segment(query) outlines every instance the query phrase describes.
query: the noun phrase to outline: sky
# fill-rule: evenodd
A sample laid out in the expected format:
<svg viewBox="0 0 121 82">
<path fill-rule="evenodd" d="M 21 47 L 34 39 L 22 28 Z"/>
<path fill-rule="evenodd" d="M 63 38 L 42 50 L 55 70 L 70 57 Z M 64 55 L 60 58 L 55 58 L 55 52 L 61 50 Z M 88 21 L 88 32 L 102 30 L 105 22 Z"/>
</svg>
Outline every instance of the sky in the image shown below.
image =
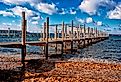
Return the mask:
<svg viewBox="0 0 121 82">
<path fill-rule="evenodd" d="M 21 29 L 21 15 L 22 11 L 25 11 L 26 13 L 27 27 L 27 31 L 38 32 L 42 29 L 43 22 L 46 20 L 46 17 L 50 17 L 50 24 L 61 24 L 63 20 L 66 23 L 71 24 L 71 20 L 74 20 L 74 24 L 76 25 L 81 24 L 86 24 L 86 27 L 96 28 L 96 27 L 100 30 L 110 33 L 117 34 L 121 34 L 121 1 L 119 0 L 0 0 L 0 29 L 9 29 L 7 28 L 19 30 Z M 52 27 L 51 30 L 53 30 Z"/>
</svg>

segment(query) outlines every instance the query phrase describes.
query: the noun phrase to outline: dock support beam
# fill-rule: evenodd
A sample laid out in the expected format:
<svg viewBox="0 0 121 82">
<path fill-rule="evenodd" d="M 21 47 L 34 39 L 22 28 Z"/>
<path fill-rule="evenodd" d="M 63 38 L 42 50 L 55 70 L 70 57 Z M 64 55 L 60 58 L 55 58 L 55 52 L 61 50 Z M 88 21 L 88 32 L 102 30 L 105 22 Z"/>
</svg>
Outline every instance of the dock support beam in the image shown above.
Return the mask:
<svg viewBox="0 0 121 82">
<path fill-rule="evenodd" d="M 21 56 L 22 60 L 21 59 L 22 63 L 23 65 L 25 61 L 26 51 L 26 23 L 25 16 L 25 12 L 22 12 L 22 58 Z"/>
<path fill-rule="evenodd" d="M 83 39 L 84 43 L 83 41 L 83 47 L 87 46 L 86 45 L 86 27 L 85 29 L 86 25 L 84 23 L 84 29 L 83 27 L 84 31 L 84 34 L 83 32 L 84 36 L 84 41 Z"/>
<path fill-rule="evenodd" d="M 44 22 L 43 31 L 43 37 L 42 37 L 45 42 L 46 34 L 46 22 Z M 46 47 L 44 45 L 43 48 L 44 53 L 45 55 L 45 51 Z"/>
<path fill-rule="evenodd" d="M 58 25 L 56 25 L 55 30 L 55 39 L 56 41 L 58 37 L 57 30 Z M 57 55 L 57 42 L 55 46 L 56 53 Z"/>
<path fill-rule="evenodd" d="M 72 19 L 71 28 L 71 53 L 73 53 L 73 21 Z"/>
<path fill-rule="evenodd" d="M 8 37 L 10 37 L 10 28 L 8 28 Z"/>
<path fill-rule="evenodd" d="M 45 50 L 46 60 L 48 60 L 48 44 L 49 32 L 49 17 L 47 17 L 46 22 L 46 49 Z"/>
<path fill-rule="evenodd" d="M 60 54 L 63 54 L 64 48 L 64 22 L 62 22 L 62 53 Z"/>
</svg>

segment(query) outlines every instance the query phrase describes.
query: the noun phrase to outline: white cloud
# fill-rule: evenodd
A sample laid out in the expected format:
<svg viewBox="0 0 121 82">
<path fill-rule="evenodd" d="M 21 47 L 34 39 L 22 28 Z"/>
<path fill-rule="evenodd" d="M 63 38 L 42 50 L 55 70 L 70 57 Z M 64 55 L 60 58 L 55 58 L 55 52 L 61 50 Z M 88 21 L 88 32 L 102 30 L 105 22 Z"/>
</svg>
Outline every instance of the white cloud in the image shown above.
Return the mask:
<svg viewBox="0 0 121 82">
<path fill-rule="evenodd" d="M 70 14 L 76 14 L 76 11 L 70 10 Z"/>
<path fill-rule="evenodd" d="M 55 4 L 51 3 L 53 4 L 43 3 L 41 3 L 37 5 L 37 9 L 41 12 L 51 15 L 57 12 L 58 9 L 57 9 Z"/>
<path fill-rule="evenodd" d="M 4 25 L 6 25 L 6 23 L 1 23 Z"/>
<path fill-rule="evenodd" d="M 13 16 L 13 13 L 11 12 L 4 11 L 0 11 L 0 15 L 7 16 Z"/>
<path fill-rule="evenodd" d="M 32 17 L 32 20 L 37 20 L 42 19 L 38 16 L 36 17 Z"/>
<path fill-rule="evenodd" d="M 11 26 L 13 24 L 9 23 L 8 22 L 7 26 Z"/>
<path fill-rule="evenodd" d="M 14 23 L 15 21 L 16 20 L 11 21 Z"/>
<path fill-rule="evenodd" d="M 17 6 L 11 9 L 10 10 L 15 14 L 13 15 L 21 16 L 23 10 L 26 14 L 27 19 L 28 17 L 34 15 L 34 12 L 32 10 L 28 10 L 28 9 L 24 7 Z"/>
<path fill-rule="evenodd" d="M 81 10 L 89 14 L 95 14 L 96 12 L 99 1 L 100 0 L 96 1 L 98 0 L 83 0 L 80 6 L 79 7 Z"/>
<path fill-rule="evenodd" d="M 68 13 L 66 9 L 62 8 L 60 12 L 58 13 L 62 15 L 63 15 Z"/>
<path fill-rule="evenodd" d="M 101 26 L 102 24 L 101 20 L 100 22 L 99 20 L 97 23 L 98 26 Z"/>
<path fill-rule="evenodd" d="M 11 9 L 8 9 L 12 11 L 14 15 L 19 16 L 21 17 L 22 15 L 22 11 L 26 12 L 25 13 L 27 21 L 28 20 L 39 20 L 41 18 L 39 14 L 39 13 L 36 12 L 28 9 L 25 7 L 15 6 L 17 7 L 15 7 Z"/>
<path fill-rule="evenodd" d="M 77 19 L 78 22 L 82 23 L 86 22 L 82 19 Z"/>
<path fill-rule="evenodd" d="M 93 20 L 91 17 L 87 17 L 89 18 L 86 18 L 86 23 L 90 23 L 94 21 Z"/>
<path fill-rule="evenodd" d="M 76 14 L 76 10 L 72 10 L 75 8 L 71 9 L 72 8 L 68 9 L 62 8 L 57 12 L 62 15 L 68 14 L 72 14 L 72 15 Z"/>
<path fill-rule="evenodd" d="M 2 23 L 2 25 L 9 26 L 13 25 L 10 23 Z"/>
<path fill-rule="evenodd" d="M 107 15 L 109 19 L 121 19 L 121 4 L 120 4 L 116 6 L 115 9 L 108 12 Z"/>
<path fill-rule="evenodd" d="M 79 8 L 80 9 L 85 12 L 91 15 L 98 13 L 97 12 L 97 8 L 98 10 L 99 6 L 110 6 L 110 7 L 115 5 L 115 3 L 111 0 L 83 0 L 80 5 Z"/>
<path fill-rule="evenodd" d="M 59 14 L 63 15 L 67 13 L 64 11 L 60 13 Z"/>
<path fill-rule="evenodd" d="M 43 1 L 41 0 L 3 0 L 1 1 L 5 3 L 9 4 L 7 3 L 13 4 L 17 4 L 17 5 L 27 2 L 31 4 L 32 5 L 38 4 L 39 3 Z"/>
<path fill-rule="evenodd" d="M 35 25 L 39 24 L 38 23 L 38 21 L 32 21 L 31 23 Z"/>
</svg>

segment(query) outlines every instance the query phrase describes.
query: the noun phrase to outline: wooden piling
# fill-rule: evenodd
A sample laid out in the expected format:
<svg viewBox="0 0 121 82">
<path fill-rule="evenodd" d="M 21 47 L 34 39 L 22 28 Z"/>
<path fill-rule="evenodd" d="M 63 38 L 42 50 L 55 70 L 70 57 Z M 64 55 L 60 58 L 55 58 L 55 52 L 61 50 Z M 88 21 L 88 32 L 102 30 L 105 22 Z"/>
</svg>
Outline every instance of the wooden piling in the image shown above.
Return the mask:
<svg viewBox="0 0 121 82">
<path fill-rule="evenodd" d="M 58 38 L 60 38 L 60 35 L 59 37 L 60 33 L 58 29 L 57 34 Z"/>
<path fill-rule="evenodd" d="M 57 29 L 58 25 L 56 25 L 55 30 L 55 39 L 56 41 L 58 37 L 57 32 L 58 30 Z"/>
<path fill-rule="evenodd" d="M 58 37 L 57 30 L 58 25 L 56 25 L 55 30 L 55 39 L 56 41 Z M 56 44 L 55 47 L 56 55 L 57 53 L 57 43 L 54 44 Z"/>
<path fill-rule="evenodd" d="M 25 12 L 22 12 L 22 63 L 24 63 L 26 54 L 26 24 L 27 26 L 26 22 L 27 23 L 25 19 Z"/>
<path fill-rule="evenodd" d="M 64 22 L 62 22 L 62 42 L 63 40 L 62 45 L 62 46 L 61 50 L 62 48 L 61 52 L 63 53 L 60 54 L 63 54 L 64 48 L 63 50 L 64 46 Z"/>
<path fill-rule="evenodd" d="M 79 27 L 77 27 L 77 37 L 79 40 Z"/>
<path fill-rule="evenodd" d="M 88 38 L 90 38 L 90 27 L 88 27 Z M 90 39 L 88 39 L 87 42 L 88 46 L 90 43 Z"/>
<path fill-rule="evenodd" d="M 78 29 L 78 33 L 79 37 L 78 37 L 80 41 L 81 37 L 81 28 L 79 23 Z"/>
<path fill-rule="evenodd" d="M 8 37 L 10 37 L 10 28 L 8 28 Z"/>
<path fill-rule="evenodd" d="M 80 38 L 81 40 L 80 32 L 81 34 L 80 23 L 77 28 L 77 31 L 78 35 L 77 33 L 78 37 L 76 38 L 80 39 L 78 41 L 78 48 L 80 48 L 80 43 L 81 45 Z"/>
<path fill-rule="evenodd" d="M 86 25 L 84 23 L 84 29 L 83 27 L 84 33 L 83 32 L 84 35 L 84 39 L 86 37 L 86 28 L 85 27 Z M 83 40 L 83 47 L 85 47 L 86 43 L 86 39 Z"/>
<path fill-rule="evenodd" d="M 48 60 L 48 45 L 49 33 L 49 17 L 47 17 L 46 22 L 46 49 L 45 50 L 46 60 Z"/>
<path fill-rule="evenodd" d="M 41 40 L 45 41 L 46 37 L 46 22 L 44 22 L 43 29 L 43 37 L 40 38 L 44 38 Z M 46 54 L 46 46 L 43 46 L 43 51 L 44 53 L 42 54 Z"/>
<path fill-rule="evenodd" d="M 67 38 L 67 24 L 65 24 L 65 38 Z"/>
<path fill-rule="evenodd" d="M 46 22 L 44 22 L 43 31 L 43 40 L 45 40 L 46 36 Z"/>
<path fill-rule="evenodd" d="M 72 19 L 71 26 L 71 53 L 73 53 L 73 21 Z"/>
<path fill-rule="evenodd" d="M 62 22 L 62 40 L 64 40 L 64 22 Z"/>
<path fill-rule="evenodd" d="M 85 39 L 86 31 L 86 27 L 85 29 L 86 25 L 84 23 L 84 29 L 83 27 L 84 33 L 84 37 Z"/>
<path fill-rule="evenodd" d="M 95 29 L 96 39 L 97 37 L 97 26 Z"/>
<path fill-rule="evenodd" d="M 88 39 L 90 36 L 90 27 L 88 27 Z"/>
</svg>

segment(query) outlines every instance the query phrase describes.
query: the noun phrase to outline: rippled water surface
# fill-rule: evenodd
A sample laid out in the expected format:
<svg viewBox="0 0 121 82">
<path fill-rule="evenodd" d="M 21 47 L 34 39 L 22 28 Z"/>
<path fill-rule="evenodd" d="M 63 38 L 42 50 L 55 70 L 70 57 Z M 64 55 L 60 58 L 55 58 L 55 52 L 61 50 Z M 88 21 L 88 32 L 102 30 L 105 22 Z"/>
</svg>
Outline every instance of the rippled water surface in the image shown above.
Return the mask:
<svg viewBox="0 0 121 82">
<path fill-rule="evenodd" d="M 70 57 L 85 58 L 91 58 L 104 59 L 108 60 L 119 61 L 121 62 L 121 36 L 110 36 L 108 40 L 103 41 L 96 44 L 93 44 L 93 45 L 86 48 L 82 49 L 79 50 L 80 53 L 76 54 L 65 55 L 62 57 L 72 58 Z M 0 48 L 0 53 L 3 54 L 13 54 L 20 53 L 20 50 L 18 49 L 4 48 Z M 39 54 L 41 53 L 41 48 L 39 47 L 31 46 L 27 46 L 27 51 L 28 53 Z M 21 41 L 21 39 L 19 38 L 0 38 L 0 42 L 10 42 L 15 41 L 13 42 L 17 41 Z M 28 38 L 29 41 L 34 40 L 38 41 L 37 40 L 40 38 L 38 37 L 34 38 Z"/>
<path fill-rule="evenodd" d="M 72 54 L 74 55 L 71 54 L 67 56 L 68 55 L 64 55 L 64 57 L 72 58 L 70 57 L 79 58 L 85 58 L 100 59 L 105 59 L 111 61 L 120 61 L 121 63 L 121 36 L 110 36 L 109 39 L 98 43 L 94 44 L 93 45 L 83 49 L 80 49 L 79 52 L 81 53 L 77 54 Z"/>
</svg>

